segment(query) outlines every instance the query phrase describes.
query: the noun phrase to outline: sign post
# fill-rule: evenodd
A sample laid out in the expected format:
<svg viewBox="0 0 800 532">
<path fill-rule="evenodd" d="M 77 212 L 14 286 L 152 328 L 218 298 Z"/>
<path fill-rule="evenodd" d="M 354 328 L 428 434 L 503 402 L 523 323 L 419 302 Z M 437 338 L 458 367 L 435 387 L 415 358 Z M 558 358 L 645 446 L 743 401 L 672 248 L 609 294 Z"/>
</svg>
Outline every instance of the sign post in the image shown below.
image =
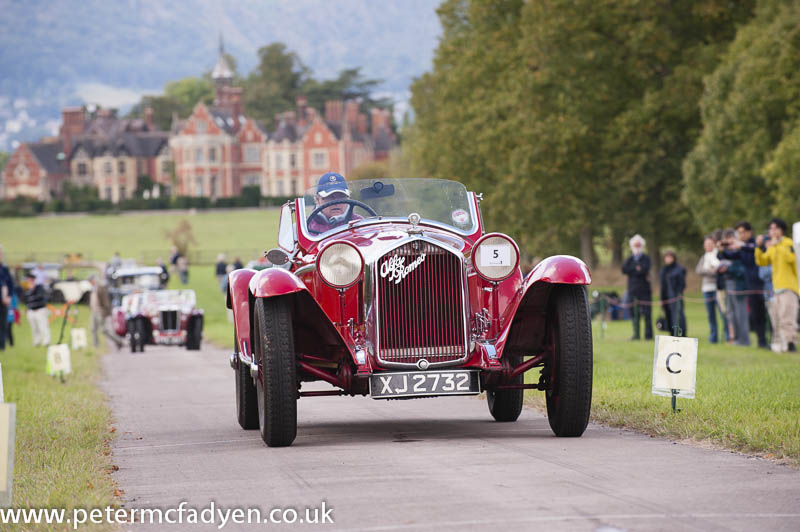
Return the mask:
<svg viewBox="0 0 800 532">
<path fill-rule="evenodd" d="M 2 403 L 0 406 L 0 507 L 9 507 L 12 503 L 12 496 L 14 452 L 16 410 L 16 405 L 11 403 Z"/>
<path fill-rule="evenodd" d="M 663 336 L 655 336 L 655 343 L 653 369 L 652 394 L 671 397 L 671 401 L 673 412 L 680 412 L 677 408 L 677 397 L 694 398 L 695 394 L 697 354 L 698 348 L 698 338 Z"/>
</svg>

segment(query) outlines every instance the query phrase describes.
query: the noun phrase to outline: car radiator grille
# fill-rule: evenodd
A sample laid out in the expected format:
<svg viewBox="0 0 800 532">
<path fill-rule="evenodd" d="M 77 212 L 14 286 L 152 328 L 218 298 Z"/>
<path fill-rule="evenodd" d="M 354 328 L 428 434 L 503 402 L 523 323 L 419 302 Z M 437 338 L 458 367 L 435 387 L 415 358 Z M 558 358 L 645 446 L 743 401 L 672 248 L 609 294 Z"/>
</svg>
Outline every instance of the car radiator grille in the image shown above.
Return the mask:
<svg viewBox="0 0 800 532">
<path fill-rule="evenodd" d="M 385 362 L 413 364 L 424 358 L 430 363 L 452 362 L 466 357 L 465 328 L 463 309 L 462 262 L 457 256 L 427 241 L 414 240 L 388 253 L 377 262 L 376 278 L 379 325 L 378 358 Z M 396 282 L 406 269 L 410 270 L 400 281 Z"/>
<path fill-rule="evenodd" d="M 178 330 L 178 311 L 161 311 L 161 328 L 163 331 Z"/>
</svg>

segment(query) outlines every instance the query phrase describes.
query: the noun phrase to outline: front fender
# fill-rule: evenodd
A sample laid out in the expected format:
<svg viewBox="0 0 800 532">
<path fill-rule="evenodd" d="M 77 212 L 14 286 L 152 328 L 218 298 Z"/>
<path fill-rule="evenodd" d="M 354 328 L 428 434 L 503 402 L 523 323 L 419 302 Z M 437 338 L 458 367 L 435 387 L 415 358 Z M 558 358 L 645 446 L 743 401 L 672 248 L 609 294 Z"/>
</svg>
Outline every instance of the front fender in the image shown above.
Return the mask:
<svg viewBox="0 0 800 532">
<path fill-rule="evenodd" d="M 259 271 L 250 279 L 249 285 L 250 293 L 257 298 L 272 297 L 294 293 L 307 289 L 303 282 L 294 274 L 283 269 L 277 268 L 271 268 Z"/>
<path fill-rule="evenodd" d="M 502 356 L 503 352 L 532 355 L 544 348 L 547 341 L 546 332 L 547 313 L 551 291 L 554 285 L 564 284 L 573 285 L 590 285 L 591 275 L 585 263 L 576 257 L 565 255 L 550 256 L 540 262 L 526 277 L 521 295 L 517 300 L 513 316 L 496 341 L 495 345 L 498 355 Z"/>
<path fill-rule="evenodd" d="M 251 346 L 250 335 L 250 309 L 249 284 L 251 280 L 257 272 L 251 269 L 238 269 L 229 273 L 228 280 L 227 307 L 233 310 L 236 338 L 237 345 L 240 352 L 245 354 L 249 359 L 250 351 L 249 346 Z"/>
</svg>

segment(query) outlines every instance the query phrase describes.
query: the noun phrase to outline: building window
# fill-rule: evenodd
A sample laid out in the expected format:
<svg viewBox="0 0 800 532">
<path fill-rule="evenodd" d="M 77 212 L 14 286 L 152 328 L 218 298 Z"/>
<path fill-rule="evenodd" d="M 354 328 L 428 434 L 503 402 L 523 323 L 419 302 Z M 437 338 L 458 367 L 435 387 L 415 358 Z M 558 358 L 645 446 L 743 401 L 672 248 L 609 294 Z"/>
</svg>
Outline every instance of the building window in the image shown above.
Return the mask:
<svg viewBox="0 0 800 532">
<path fill-rule="evenodd" d="M 106 200 L 111 201 L 112 199 L 112 188 L 110 187 L 106 187 L 105 190 L 105 194 Z"/>
<path fill-rule="evenodd" d="M 161 165 L 161 169 L 163 174 L 168 174 L 170 170 L 170 161 L 168 160 L 162 160 Z"/>
<path fill-rule="evenodd" d="M 196 148 L 195 153 L 195 162 L 199 162 L 198 163 L 203 161 L 203 149 L 201 148 Z"/>
<path fill-rule="evenodd" d="M 197 122 L 197 129 L 198 133 L 206 133 L 207 129 L 207 125 L 205 121 L 199 120 Z"/>
<path fill-rule="evenodd" d="M 278 170 L 283 170 L 282 154 L 278 153 L 279 154 L 275 154 L 275 169 Z"/>
<path fill-rule="evenodd" d="M 217 195 L 217 175 L 212 175 L 210 179 L 210 196 L 214 199 Z"/>
<path fill-rule="evenodd" d="M 110 161 L 106 161 L 104 164 L 104 170 L 106 175 L 111 175 L 112 173 L 112 165 Z"/>
<path fill-rule="evenodd" d="M 320 151 L 313 153 L 312 158 L 312 164 L 313 168 L 317 169 L 321 169 L 327 167 L 327 153 Z"/>
<path fill-rule="evenodd" d="M 253 163 L 259 161 L 259 151 L 257 146 L 247 146 L 245 149 L 245 162 Z"/>
<path fill-rule="evenodd" d="M 119 197 L 120 201 L 122 201 L 126 199 L 126 187 L 124 186 L 120 186 L 119 189 Z"/>
<path fill-rule="evenodd" d="M 292 169 L 296 169 L 297 167 L 297 159 L 296 154 L 290 154 L 290 168 Z"/>
<path fill-rule="evenodd" d="M 191 151 L 189 148 L 185 148 L 184 151 L 184 162 L 191 162 Z"/>
<path fill-rule="evenodd" d="M 195 196 L 203 196 L 203 180 L 202 176 L 196 176 L 196 181 Z"/>
<path fill-rule="evenodd" d="M 244 176 L 244 186 L 258 186 L 260 183 L 260 175 L 258 174 L 249 174 Z"/>
<path fill-rule="evenodd" d="M 126 167 L 125 162 L 124 160 L 119 160 L 118 163 L 118 170 L 119 174 L 125 174 Z"/>
<path fill-rule="evenodd" d="M 317 144 L 321 144 L 322 142 L 322 135 L 320 132 L 316 132 L 314 136 L 314 143 Z"/>
<path fill-rule="evenodd" d="M 79 176 L 86 176 L 87 174 L 87 167 L 86 163 L 80 162 L 82 163 L 78 163 L 77 167 L 77 171 Z"/>
<path fill-rule="evenodd" d="M 291 182 L 291 194 L 292 196 L 296 196 L 297 194 L 297 180 L 293 179 Z"/>
<path fill-rule="evenodd" d="M 216 150 L 214 147 L 210 147 L 212 148 L 209 148 L 209 155 L 208 160 L 212 162 L 216 161 Z"/>
</svg>

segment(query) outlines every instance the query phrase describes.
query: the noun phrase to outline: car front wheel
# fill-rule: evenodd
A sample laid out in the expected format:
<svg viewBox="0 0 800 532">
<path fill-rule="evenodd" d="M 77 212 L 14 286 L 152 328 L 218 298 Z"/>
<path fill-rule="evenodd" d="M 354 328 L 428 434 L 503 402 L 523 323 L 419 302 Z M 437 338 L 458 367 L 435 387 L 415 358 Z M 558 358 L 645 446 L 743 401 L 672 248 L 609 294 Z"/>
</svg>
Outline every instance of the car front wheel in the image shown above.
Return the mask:
<svg viewBox="0 0 800 532">
<path fill-rule="evenodd" d="M 256 300 L 254 343 L 258 368 L 257 388 L 259 425 L 263 441 L 270 447 L 290 446 L 296 436 L 297 414 L 297 396 L 296 363 L 293 338 L 292 318 L 288 300 L 284 296 L 266 299 L 260 298 Z"/>
<path fill-rule="evenodd" d="M 591 326 L 586 291 L 583 286 L 564 285 L 554 287 L 551 299 L 553 303 L 550 314 L 554 347 L 553 358 L 547 367 L 552 373 L 551 383 L 546 394 L 547 413 L 550 426 L 556 435 L 562 437 L 574 437 L 581 436 L 587 427 L 590 413 L 592 390 L 593 352 Z"/>
</svg>

